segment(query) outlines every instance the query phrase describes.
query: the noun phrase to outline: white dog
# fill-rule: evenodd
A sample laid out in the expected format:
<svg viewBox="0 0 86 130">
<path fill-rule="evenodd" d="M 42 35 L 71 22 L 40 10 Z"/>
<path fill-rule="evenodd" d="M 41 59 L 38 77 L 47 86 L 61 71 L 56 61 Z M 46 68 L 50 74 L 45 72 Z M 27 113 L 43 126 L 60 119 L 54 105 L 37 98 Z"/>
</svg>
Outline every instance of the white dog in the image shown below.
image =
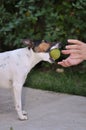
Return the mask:
<svg viewBox="0 0 86 130">
<path fill-rule="evenodd" d="M 3 52 L 5 53 L 0 53 L 0 87 L 8 88 L 11 87 L 13 88 L 15 103 L 15 107 L 17 111 L 19 119 L 21 120 L 25 120 L 27 119 L 27 115 L 25 111 L 22 110 L 22 104 L 21 100 L 22 88 L 24 83 L 27 76 L 27 75 L 34 66 L 41 61 L 46 61 L 52 63 L 52 59 L 51 61 L 48 50 L 51 48 L 52 44 L 48 43 L 44 41 L 43 41 L 39 44 L 35 46 L 33 44 L 30 40 L 27 39 L 22 41 L 26 44 L 27 44 L 28 47 L 23 48 L 14 50 L 13 51 Z M 56 46 L 56 45 L 57 44 L 53 45 Z"/>
</svg>

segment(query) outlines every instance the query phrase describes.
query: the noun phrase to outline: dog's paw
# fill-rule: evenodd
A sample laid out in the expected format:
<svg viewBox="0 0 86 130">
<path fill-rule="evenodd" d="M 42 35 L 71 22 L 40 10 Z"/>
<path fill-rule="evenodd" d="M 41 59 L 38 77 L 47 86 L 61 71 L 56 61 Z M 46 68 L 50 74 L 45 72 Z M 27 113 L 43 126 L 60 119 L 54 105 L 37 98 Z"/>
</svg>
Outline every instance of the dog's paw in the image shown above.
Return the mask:
<svg viewBox="0 0 86 130">
<path fill-rule="evenodd" d="M 23 110 L 22 113 L 23 115 L 27 115 L 27 112 Z"/>
<path fill-rule="evenodd" d="M 27 120 L 29 118 L 25 115 L 21 115 L 23 116 L 19 117 L 19 120 L 24 121 L 22 120 Z"/>
</svg>

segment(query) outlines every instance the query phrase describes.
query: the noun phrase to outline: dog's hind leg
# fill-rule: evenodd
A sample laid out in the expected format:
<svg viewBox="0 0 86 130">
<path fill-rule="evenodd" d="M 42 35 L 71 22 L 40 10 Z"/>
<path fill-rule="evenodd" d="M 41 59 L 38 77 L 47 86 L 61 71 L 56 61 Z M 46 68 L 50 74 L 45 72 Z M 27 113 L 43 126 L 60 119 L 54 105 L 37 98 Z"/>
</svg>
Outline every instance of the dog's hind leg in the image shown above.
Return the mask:
<svg viewBox="0 0 86 130">
<path fill-rule="evenodd" d="M 20 84 L 17 82 L 15 83 L 13 83 L 14 99 L 15 101 L 15 107 L 16 109 L 20 120 L 27 120 L 27 116 L 25 112 L 23 111 L 22 110 L 21 96 L 22 92 L 22 84 Z"/>
</svg>

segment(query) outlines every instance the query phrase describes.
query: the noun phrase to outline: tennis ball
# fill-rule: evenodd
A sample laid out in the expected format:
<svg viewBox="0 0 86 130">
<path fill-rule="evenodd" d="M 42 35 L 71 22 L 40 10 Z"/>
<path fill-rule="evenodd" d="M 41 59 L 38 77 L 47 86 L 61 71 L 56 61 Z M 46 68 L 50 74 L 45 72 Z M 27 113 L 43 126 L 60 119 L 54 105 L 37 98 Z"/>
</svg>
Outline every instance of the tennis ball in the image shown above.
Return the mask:
<svg viewBox="0 0 86 130">
<path fill-rule="evenodd" d="M 50 57 L 54 59 L 55 60 L 57 60 L 60 56 L 61 54 L 59 49 L 55 48 L 55 49 L 50 50 Z"/>
</svg>

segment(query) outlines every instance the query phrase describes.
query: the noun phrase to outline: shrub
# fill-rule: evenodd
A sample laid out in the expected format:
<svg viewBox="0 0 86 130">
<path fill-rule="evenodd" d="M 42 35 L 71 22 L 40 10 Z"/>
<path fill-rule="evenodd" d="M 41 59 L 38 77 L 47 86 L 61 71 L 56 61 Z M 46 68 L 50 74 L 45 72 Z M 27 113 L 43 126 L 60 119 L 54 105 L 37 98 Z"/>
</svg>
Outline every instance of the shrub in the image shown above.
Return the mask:
<svg viewBox="0 0 86 130">
<path fill-rule="evenodd" d="M 85 0 L 65 0 L 67 1 L 61 0 L 50 0 L 52 1 L 46 0 L 48 1 L 44 0 L 26 0 L 28 1 L 22 0 L 10 0 L 4 1 L 6 0 L 1 0 L 0 3 L 0 46 L 1 50 L 8 50 L 20 47 L 21 45 L 21 39 L 27 37 L 28 37 L 35 40 L 40 39 L 45 39 L 51 41 L 61 41 L 65 43 L 67 38 L 76 38 L 85 41 L 86 33 L 86 9 L 86 4 Z"/>
</svg>

